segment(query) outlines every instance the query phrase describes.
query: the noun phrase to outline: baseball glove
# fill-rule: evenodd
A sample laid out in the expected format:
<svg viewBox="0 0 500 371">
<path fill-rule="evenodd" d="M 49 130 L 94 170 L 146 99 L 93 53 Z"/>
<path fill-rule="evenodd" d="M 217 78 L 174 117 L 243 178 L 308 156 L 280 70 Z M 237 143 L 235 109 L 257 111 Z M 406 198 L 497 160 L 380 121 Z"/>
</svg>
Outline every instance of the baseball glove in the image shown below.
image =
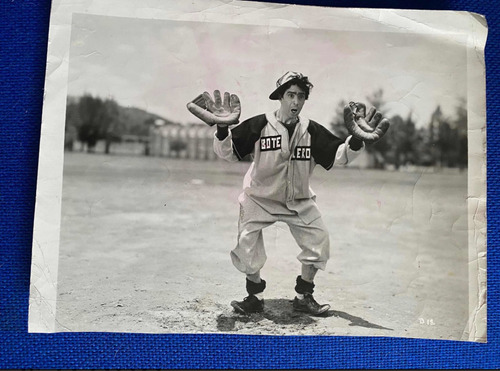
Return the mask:
<svg viewBox="0 0 500 371">
<path fill-rule="evenodd" d="M 210 126 L 216 125 L 223 126 L 227 126 L 237 124 L 241 113 L 241 105 L 237 95 L 226 92 L 224 93 L 224 97 L 223 101 L 219 90 L 214 90 L 214 100 L 207 91 L 200 95 L 186 105 L 190 112 Z"/>
<path fill-rule="evenodd" d="M 362 103 L 351 102 L 344 107 L 344 122 L 350 134 L 368 144 L 375 143 L 383 137 L 389 128 L 390 124 L 388 119 L 382 117 L 381 113 L 376 111 L 372 106 L 367 115 L 366 110 L 366 106 Z"/>
</svg>

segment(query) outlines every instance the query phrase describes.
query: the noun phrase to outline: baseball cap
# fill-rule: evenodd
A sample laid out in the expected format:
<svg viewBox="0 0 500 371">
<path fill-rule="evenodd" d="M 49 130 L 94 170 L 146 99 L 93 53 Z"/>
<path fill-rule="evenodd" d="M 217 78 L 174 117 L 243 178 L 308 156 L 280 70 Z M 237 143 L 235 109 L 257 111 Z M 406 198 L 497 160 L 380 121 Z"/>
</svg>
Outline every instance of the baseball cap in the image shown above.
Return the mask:
<svg viewBox="0 0 500 371">
<path fill-rule="evenodd" d="M 312 88 L 313 85 L 309 82 L 308 77 L 303 75 L 303 74 L 298 72 L 288 71 L 282 76 L 277 80 L 276 84 L 277 88 L 270 94 L 269 99 L 274 100 L 278 100 L 280 97 L 280 89 L 281 91 L 283 85 L 290 81 L 295 80 L 300 80 L 310 87 L 308 88 Z"/>
</svg>

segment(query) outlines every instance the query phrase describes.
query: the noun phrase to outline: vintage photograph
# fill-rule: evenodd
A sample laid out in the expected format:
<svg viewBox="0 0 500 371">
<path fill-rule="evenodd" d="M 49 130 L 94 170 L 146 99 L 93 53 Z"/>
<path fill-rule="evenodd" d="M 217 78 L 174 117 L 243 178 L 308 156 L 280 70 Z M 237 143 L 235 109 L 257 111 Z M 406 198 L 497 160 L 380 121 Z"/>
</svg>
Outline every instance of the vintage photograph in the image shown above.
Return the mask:
<svg viewBox="0 0 500 371">
<path fill-rule="evenodd" d="M 224 333 L 258 335 L 308 335 L 401 337 L 452 340 L 485 341 L 485 283 L 485 268 L 470 266 L 485 249 L 485 216 L 471 215 L 471 197 L 484 189 L 477 160 L 471 161 L 471 153 L 482 153 L 481 129 L 484 91 L 471 103 L 471 90 L 484 85 L 470 85 L 473 70 L 469 32 L 418 32 L 395 27 L 388 18 L 384 22 L 349 12 L 352 28 L 337 29 L 309 22 L 320 8 L 297 7 L 281 9 L 276 5 L 232 2 L 216 17 L 217 7 L 205 7 L 206 18 L 173 17 L 166 11 L 155 17 L 92 11 L 73 12 L 65 29 L 64 70 L 59 72 L 49 50 L 47 80 L 62 81 L 59 89 L 48 90 L 59 104 L 45 102 L 43 126 L 58 125 L 57 146 L 50 147 L 57 177 L 53 202 L 39 190 L 36 218 L 51 226 L 53 239 L 45 244 L 35 221 L 34 261 L 30 316 L 30 332 Z M 52 259 L 51 269 L 35 263 L 35 257 L 49 249 L 43 260 Z M 57 209 L 56 223 L 49 223 L 42 213 L 47 208 Z M 347 11 L 330 8 L 324 17 L 340 17 Z M 42 287 L 53 296 L 46 302 L 38 287 Z M 39 286 L 40 276 L 50 284 Z M 175 14 L 192 14 L 184 8 Z"/>
</svg>

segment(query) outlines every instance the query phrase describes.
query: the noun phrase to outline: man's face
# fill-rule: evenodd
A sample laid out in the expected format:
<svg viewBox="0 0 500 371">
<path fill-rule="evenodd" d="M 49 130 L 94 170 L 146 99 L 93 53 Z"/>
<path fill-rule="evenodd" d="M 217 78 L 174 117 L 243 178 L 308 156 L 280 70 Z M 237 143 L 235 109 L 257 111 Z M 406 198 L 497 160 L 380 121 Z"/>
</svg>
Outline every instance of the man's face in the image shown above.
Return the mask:
<svg viewBox="0 0 500 371">
<path fill-rule="evenodd" d="M 283 96 L 280 100 L 281 106 L 281 113 L 286 116 L 290 118 L 294 118 L 298 116 L 301 111 L 306 99 L 306 94 L 301 88 L 296 85 L 293 85 L 284 92 Z"/>
</svg>

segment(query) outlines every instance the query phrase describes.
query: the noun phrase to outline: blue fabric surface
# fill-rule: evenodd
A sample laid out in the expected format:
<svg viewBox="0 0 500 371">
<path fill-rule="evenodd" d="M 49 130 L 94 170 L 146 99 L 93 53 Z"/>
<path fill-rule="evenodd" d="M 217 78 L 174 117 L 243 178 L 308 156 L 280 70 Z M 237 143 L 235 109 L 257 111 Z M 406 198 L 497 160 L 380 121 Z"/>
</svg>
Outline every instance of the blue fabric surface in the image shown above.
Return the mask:
<svg viewBox="0 0 500 371">
<path fill-rule="evenodd" d="M 44 82 L 50 6 L 50 1 L 2 0 L 0 4 L 0 328 L 0 368 L 219 368 L 481 368 L 500 368 L 498 305 L 499 301 L 498 210 L 499 147 L 496 141 L 500 108 L 498 101 L 500 75 L 498 46 L 500 42 L 500 7 L 498 1 L 449 0 L 415 1 L 313 1 L 314 5 L 335 6 L 465 10 L 485 14 L 489 25 L 489 34 L 486 52 L 487 80 L 488 149 L 488 344 L 387 338 L 323 337 L 277 337 L 226 335 L 158 335 L 90 333 L 28 334 L 27 329 L 32 230 L 35 198 L 41 114 Z M 293 3 L 307 4 L 302 0 Z"/>
</svg>

